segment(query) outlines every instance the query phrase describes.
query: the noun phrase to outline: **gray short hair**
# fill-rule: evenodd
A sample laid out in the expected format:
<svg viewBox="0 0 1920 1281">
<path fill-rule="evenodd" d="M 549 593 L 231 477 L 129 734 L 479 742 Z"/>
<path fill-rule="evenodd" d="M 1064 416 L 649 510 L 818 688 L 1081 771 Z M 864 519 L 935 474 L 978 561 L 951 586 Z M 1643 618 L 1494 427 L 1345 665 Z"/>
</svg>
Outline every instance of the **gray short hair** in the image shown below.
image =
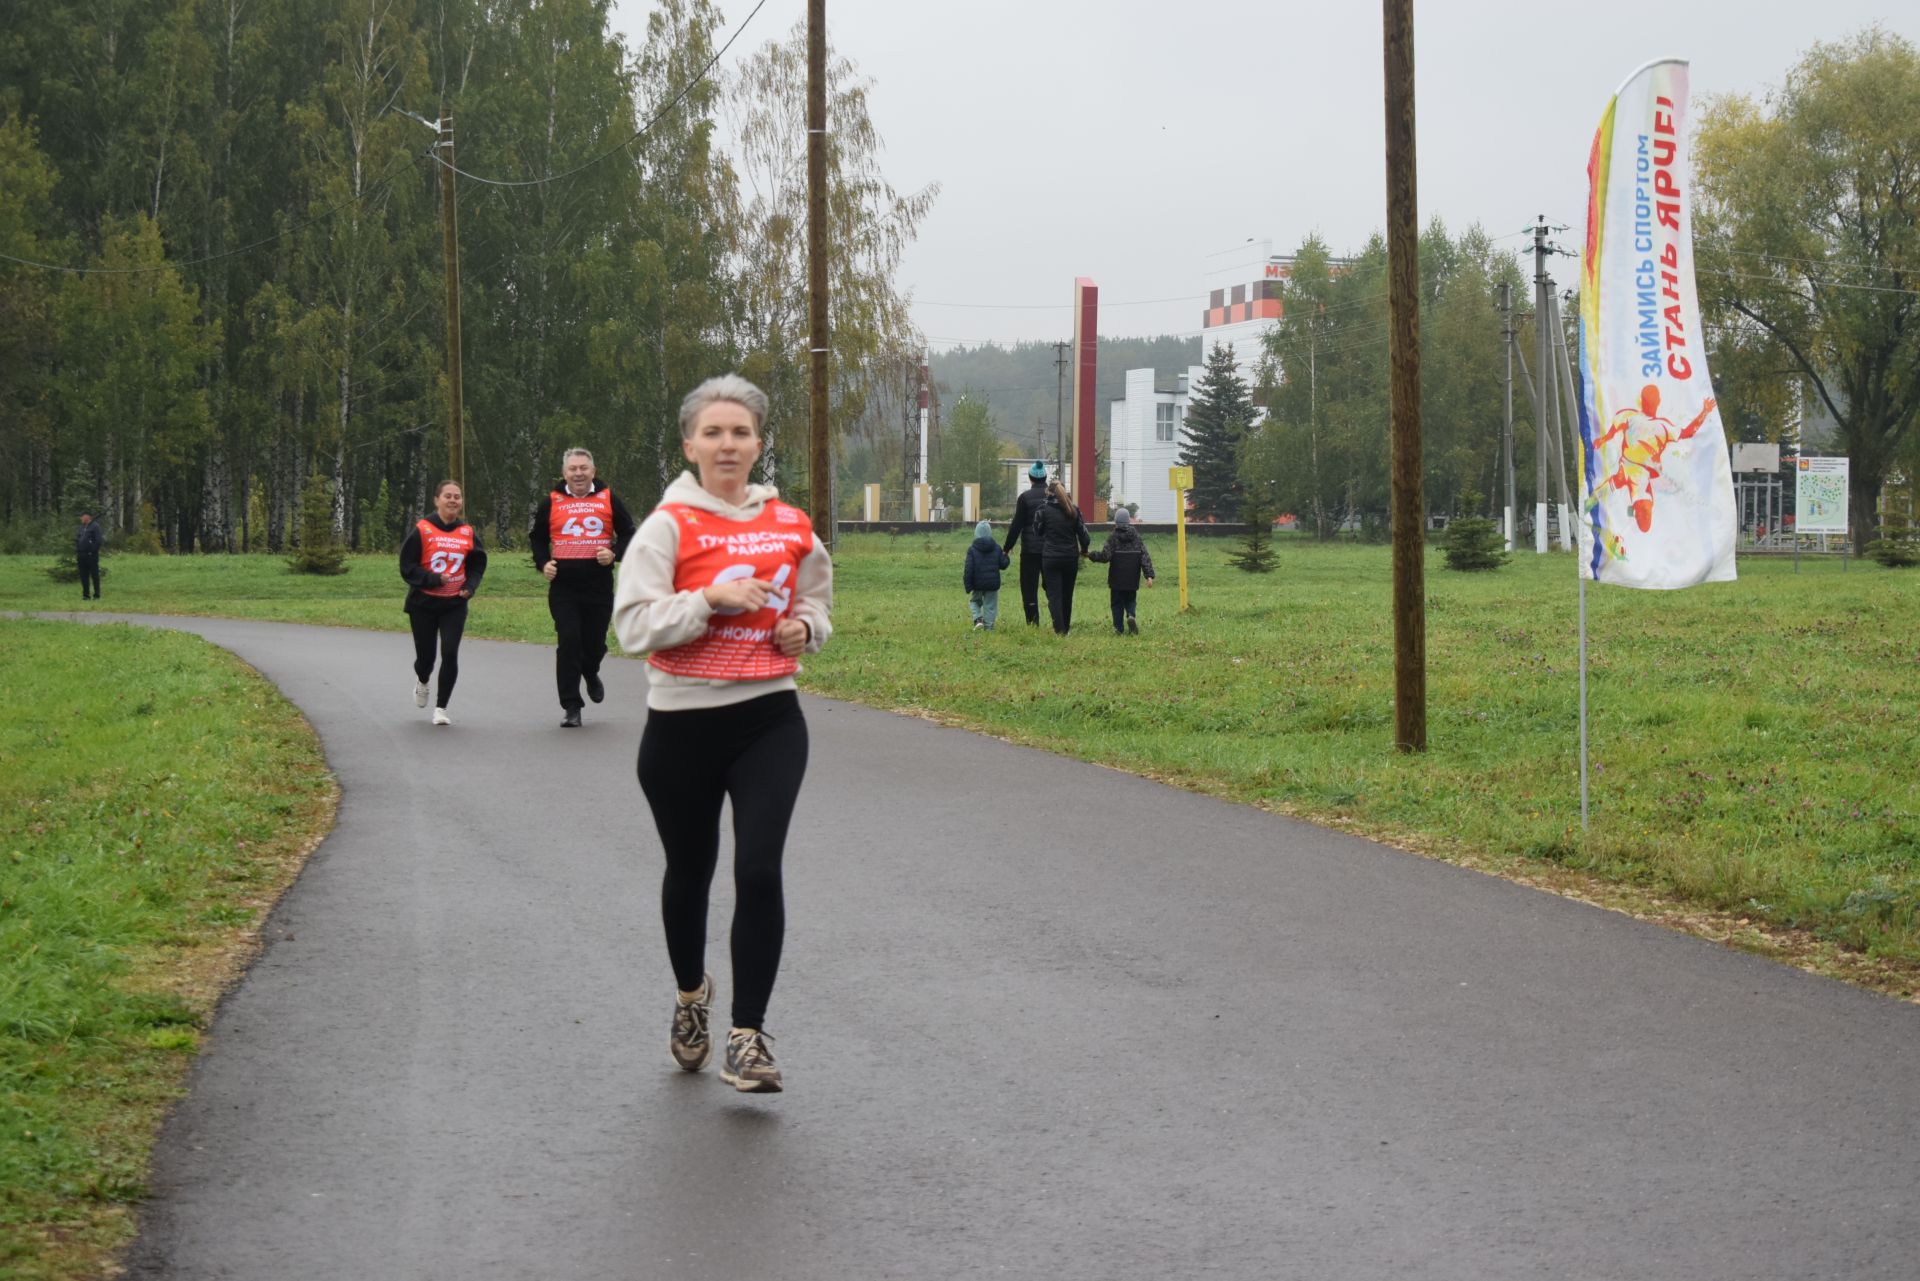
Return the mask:
<svg viewBox="0 0 1920 1281">
<path fill-rule="evenodd" d="M 562 462 L 563 471 L 569 458 L 577 456 L 585 457 L 591 464 L 594 460 L 589 450 L 582 447 L 573 447 L 563 451 Z"/>
<path fill-rule="evenodd" d="M 725 374 L 708 379 L 692 390 L 682 402 L 679 413 L 679 424 L 684 439 L 690 437 L 693 423 L 702 411 L 714 404 L 728 402 L 741 405 L 753 416 L 756 434 L 763 430 L 769 410 L 769 400 L 765 393 L 749 381 L 736 374 Z"/>
</svg>

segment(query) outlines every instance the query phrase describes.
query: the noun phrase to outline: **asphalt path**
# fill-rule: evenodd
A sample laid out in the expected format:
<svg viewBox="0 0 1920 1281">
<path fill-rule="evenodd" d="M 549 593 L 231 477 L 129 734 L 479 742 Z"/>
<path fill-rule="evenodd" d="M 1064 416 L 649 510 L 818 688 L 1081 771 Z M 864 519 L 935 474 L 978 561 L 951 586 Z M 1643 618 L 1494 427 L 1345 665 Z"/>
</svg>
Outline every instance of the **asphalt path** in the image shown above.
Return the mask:
<svg viewBox="0 0 1920 1281">
<path fill-rule="evenodd" d="M 642 666 L 610 661 L 607 698 L 579 732 L 559 730 L 547 648 L 468 640 L 448 729 L 413 708 L 407 637 L 262 623 L 146 618 L 207 636 L 264 672 L 312 719 L 343 789 L 337 824 L 265 927 L 266 952 L 220 1009 L 189 1089 L 163 1133 L 130 1274 L 144 1278 L 1394 1278 L 1913 1278 L 1920 1261 L 1920 1009 L 1484 875 L 1038 751 L 842 703 L 806 698 L 813 760 L 788 848 L 789 940 L 769 1019 L 788 1092 L 752 1098 L 672 1066 L 664 1045 L 672 985 L 655 912 L 661 855 L 632 771 L 644 714 Z M 711 952 L 724 999 L 730 887 L 719 877 Z"/>
</svg>

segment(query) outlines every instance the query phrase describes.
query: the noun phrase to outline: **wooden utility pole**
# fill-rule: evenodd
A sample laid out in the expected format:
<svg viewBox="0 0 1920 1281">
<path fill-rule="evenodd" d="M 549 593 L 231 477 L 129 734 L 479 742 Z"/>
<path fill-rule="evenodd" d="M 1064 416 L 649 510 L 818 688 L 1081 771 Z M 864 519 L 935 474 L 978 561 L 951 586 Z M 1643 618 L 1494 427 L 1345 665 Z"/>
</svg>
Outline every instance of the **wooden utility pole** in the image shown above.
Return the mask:
<svg viewBox="0 0 1920 1281">
<path fill-rule="evenodd" d="M 832 502 L 832 461 L 828 409 L 830 331 L 829 327 L 826 133 L 827 119 L 826 50 L 826 0 L 808 0 L 808 148 L 807 152 L 810 361 L 810 507 L 816 534 L 831 552 L 834 544 L 835 517 Z"/>
<path fill-rule="evenodd" d="M 1387 217 L 1392 437 L 1392 563 L 1396 690 L 1395 703 L 1396 747 L 1405 753 L 1426 750 L 1424 595 L 1424 514 L 1420 420 L 1418 325 L 1419 287 L 1415 127 L 1414 36 L 1412 0 L 1383 0 Z"/>
<path fill-rule="evenodd" d="M 459 483 L 463 496 L 466 492 L 460 319 L 459 268 L 454 134 L 452 112 L 443 109 L 440 118 L 438 148 L 442 197 L 443 248 L 446 299 L 447 361 L 449 414 L 448 423 L 449 477 Z"/>
</svg>

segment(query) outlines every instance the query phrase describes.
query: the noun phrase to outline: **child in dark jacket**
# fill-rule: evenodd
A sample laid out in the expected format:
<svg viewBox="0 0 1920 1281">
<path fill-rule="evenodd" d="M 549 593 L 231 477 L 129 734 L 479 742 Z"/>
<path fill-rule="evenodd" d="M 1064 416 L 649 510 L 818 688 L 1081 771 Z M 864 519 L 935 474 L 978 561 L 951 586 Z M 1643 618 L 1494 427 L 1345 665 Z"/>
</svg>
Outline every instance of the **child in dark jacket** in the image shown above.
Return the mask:
<svg viewBox="0 0 1920 1281">
<path fill-rule="evenodd" d="M 1150 588 L 1154 583 L 1155 573 L 1151 558 L 1139 534 L 1132 526 L 1130 512 L 1124 507 L 1114 509 L 1114 529 L 1100 549 L 1089 554 L 1090 561 L 1109 563 L 1108 580 L 1113 624 L 1117 634 L 1138 634 L 1135 599 L 1142 576 Z"/>
<path fill-rule="evenodd" d="M 969 594 L 969 608 L 974 630 L 994 630 L 997 619 L 997 600 L 1001 571 L 1010 564 L 1009 556 L 994 539 L 989 522 L 982 519 L 976 526 L 975 537 L 968 550 L 963 571 L 963 586 Z"/>
</svg>

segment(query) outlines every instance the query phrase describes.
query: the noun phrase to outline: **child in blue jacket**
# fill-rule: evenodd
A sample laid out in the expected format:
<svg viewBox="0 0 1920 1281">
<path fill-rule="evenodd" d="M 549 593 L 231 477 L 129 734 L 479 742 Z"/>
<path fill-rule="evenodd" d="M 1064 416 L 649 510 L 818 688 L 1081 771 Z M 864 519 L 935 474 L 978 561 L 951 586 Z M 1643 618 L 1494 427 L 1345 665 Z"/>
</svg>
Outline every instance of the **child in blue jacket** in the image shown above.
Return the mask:
<svg viewBox="0 0 1920 1281">
<path fill-rule="evenodd" d="M 976 525 L 975 538 L 968 548 L 963 573 L 963 587 L 969 594 L 969 608 L 974 630 L 994 630 L 997 617 L 997 601 L 1001 571 L 1011 563 L 1008 555 L 993 538 L 989 521 L 983 520 Z"/>
</svg>

